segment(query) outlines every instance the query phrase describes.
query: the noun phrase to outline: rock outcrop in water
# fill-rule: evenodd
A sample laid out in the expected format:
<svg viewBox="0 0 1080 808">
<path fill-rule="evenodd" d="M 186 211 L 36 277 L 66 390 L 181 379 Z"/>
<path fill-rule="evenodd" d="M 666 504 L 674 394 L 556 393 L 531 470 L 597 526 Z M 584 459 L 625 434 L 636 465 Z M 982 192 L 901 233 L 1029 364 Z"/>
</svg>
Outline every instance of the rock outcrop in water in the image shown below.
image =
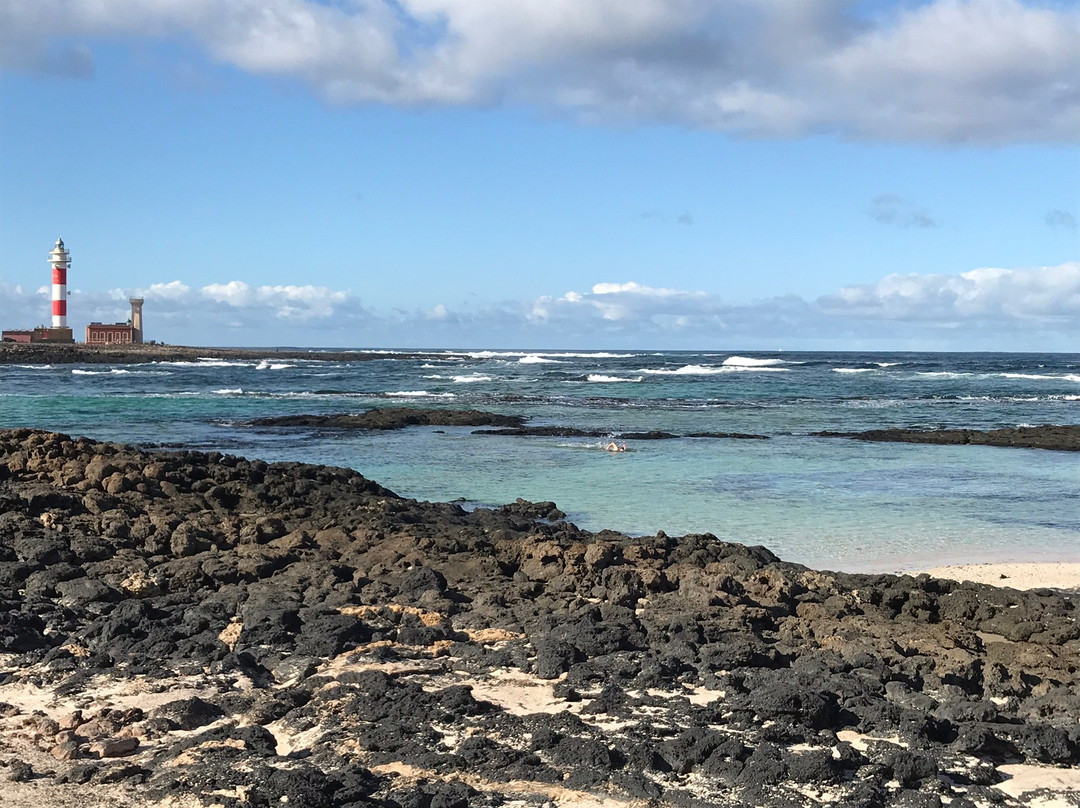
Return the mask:
<svg viewBox="0 0 1080 808">
<path fill-rule="evenodd" d="M 246 422 L 248 426 L 296 427 L 312 427 L 341 429 L 390 430 L 413 426 L 482 426 L 519 427 L 526 420 L 521 416 L 507 415 L 475 410 L 433 409 L 402 407 L 375 408 L 359 414 L 334 414 L 324 415 L 302 414 L 259 418 Z"/>
<path fill-rule="evenodd" d="M 382 352 L 301 350 L 297 349 L 196 347 L 158 344 L 113 344 L 107 345 L 34 343 L 30 344 L 0 342 L 0 364 L 130 364 L 183 361 L 192 362 L 208 359 L 232 361 L 254 361 L 265 360 L 280 362 L 294 360 L 340 362 L 360 362 L 386 359 L 388 355 Z M 403 353 L 392 355 L 398 359 L 414 359 L 421 358 L 437 361 L 445 360 L 450 355 L 443 353 L 431 354 L 417 352 L 409 354 Z"/>
<path fill-rule="evenodd" d="M 657 430 L 642 432 L 614 432 L 602 429 L 590 429 L 553 425 L 526 426 L 526 417 L 475 410 L 459 410 L 440 408 L 393 407 L 372 409 L 358 414 L 303 414 L 257 418 L 247 422 L 244 426 L 271 427 L 303 427 L 372 430 L 390 430 L 413 426 L 491 426 L 500 428 L 475 430 L 472 434 L 496 436 L 584 437 L 624 440 L 662 440 L 682 437 L 724 439 L 747 439 L 768 440 L 767 436 L 750 434 L 723 432 L 697 432 L 683 435 Z"/>
<path fill-rule="evenodd" d="M 887 442 L 899 442 L 946 445 L 978 445 L 1019 448 L 1031 448 L 1070 451 L 1080 451 L 1080 425 L 1041 425 L 1037 426 L 1004 428 L 986 431 L 970 429 L 919 430 L 898 428 L 849 433 L 841 432 L 821 432 L 814 435 L 822 437 L 845 437 L 864 441 Z"/>
<path fill-rule="evenodd" d="M 605 438 L 619 440 L 665 440 L 683 437 L 698 438 L 767 440 L 768 436 L 753 434 L 722 432 L 698 432 L 682 435 L 660 430 L 651 430 L 643 432 L 614 432 L 610 430 L 588 429 L 550 425 L 539 425 L 492 429 L 477 430 L 472 434 L 499 436 L 581 437 Z"/>
<path fill-rule="evenodd" d="M 634 537 L 578 530 L 550 503 L 517 502 L 491 511 L 403 499 L 350 470 L 187 452 L 151 452 L 31 430 L 0 431 L 0 780 L 0 794 L 20 805 L 44 793 L 42 804 L 218 806 L 709 806 L 1019 806 L 1080 764 L 1080 626 L 1073 596 L 1053 591 L 1020 592 L 918 577 L 827 573 L 780 561 L 767 550 L 721 542 L 709 535 Z M 1022 770 L 1038 772 L 1024 797 L 1008 778 Z"/>
</svg>

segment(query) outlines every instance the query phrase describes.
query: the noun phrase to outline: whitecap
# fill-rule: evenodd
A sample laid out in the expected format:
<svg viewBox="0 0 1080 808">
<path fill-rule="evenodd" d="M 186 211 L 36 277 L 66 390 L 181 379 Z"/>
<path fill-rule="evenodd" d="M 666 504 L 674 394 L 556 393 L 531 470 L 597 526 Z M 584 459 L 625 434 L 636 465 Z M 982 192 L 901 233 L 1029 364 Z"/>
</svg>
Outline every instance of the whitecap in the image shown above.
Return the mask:
<svg viewBox="0 0 1080 808">
<path fill-rule="evenodd" d="M 653 375 L 713 375 L 737 372 L 789 372 L 787 368 L 781 368 L 765 366 L 750 366 L 734 365 L 716 366 L 686 365 L 676 369 L 657 369 L 641 368 L 638 372 Z"/>
<path fill-rule="evenodd" d="M 414 398 L 432 397 L 430 398 L 456 398 L 455 394 L 451 393 L 434 393 L 424 390 L 417 390 L 415 391 L 399 391 L 387 392 L 383 395 L 389 397 Z"/>
<path fill-rule="evenodd" d="M 114 368 L 109 370 L 96 371 L 77 369 L 77 368 L 71 371 L 73 375 L 112 375 L 131 374 L 130 370 Z"/>
<path fill-rule="evenodd" d="M 1065 381 L 1080 382 L 1080 374 L 1067 374 L 1059 376 L 1044 374 L 1005 373 L 1004 373 L 1000 373 L 1002 377 L 1011 379 L 1034 380 Z"/>
<path fill-rule="evenodd" d="M 471 383 L 492 381 L 492 377 L 487 375 L 476 373 L 471 374 L 457 375 L 449 377 L 456 383 Z"/>
<path fill-rule="evenodd" d="M 773 358 L 753 358 L 734 355 L 729 357 L 722 363 L 724 366 L 747 367 L 768 367 L 786 364 L 785 360 Z"/>
<path fill-rule="evenodd" d="M 882 368 L 891 367 L 904 364 L 900 362 L 875 362 L 874 364 Z"/>
<path fill-rule="evenodd" d="M 214 367 L 253 367 L 252 363 L 248 362 L 232 362 L 210 358 L 202 358 L 197 361 L 187 361 L 183 360 L 169 361 L 156 361 L 151 364 L 183 367 L 197 367 L 201 368 Z"/>
<path fill-rule="evenodd" d="M 596 359 L 605 358 L 628 358 L 638 355 L 633 353 L 590 352 L 534 351 L 496 351 L 486 350 L 484 351 L 458 352 L 448 352 L 452 354 L 463 354 L 471 358 L 482 359 L 501 359 L 532 356 L 543 357 L 550 357 L 559 359 L 576 358 Z"/>
<path fill-rule="evenodd" d="M 875 370 L 871 368 L 845 368 L 832 368 L 832 372 L 854 374 L 870 372 Z"/>
<path fill-rule="evenodd" d="M 225 388 L 221 389 L 217 389 L 212 391 L 214 394 L 221 395 L 242 395 L 244 391 L 240 388 Z"/>
<path fill-rule="evenodd" d="M 1010 379 L 1033 380 L 1056 380 L 1058 377 L 1045 374 L 1010 373 L 1006 372 L 1000 374 L 1001 377 Z"/>
<path fill-rule="evenodd" d="M 590 374 L 586 377 L 588 382 L 603 383 L 621 383 L 625 382 L 632 383 L 641 382 L 644 378 L 640 376 L 628 378 L 598 374 Z"/>
<path fill-rule="evenodd" d="M 283 363 L 272 363 L 268 360 L 263 359 L 255 368 L 257 370 L 279 370 L 296 367 L 295 365 Z"/>
<path fill-rule="evenodd" d="M 229 361 L 213 357 L 199 357 L 197 364 L 199 366 L 226 367 L 239 367 L 250 366 L 251 362 L 233 361 Z"/>
<path fill-rule="evenodd" d="M 535 364 L 560 363 L 559 360 L 553 359 L 537 354 L 530 354 L 520 358 L 517 363 L 524 364 Z"/>
</svg>

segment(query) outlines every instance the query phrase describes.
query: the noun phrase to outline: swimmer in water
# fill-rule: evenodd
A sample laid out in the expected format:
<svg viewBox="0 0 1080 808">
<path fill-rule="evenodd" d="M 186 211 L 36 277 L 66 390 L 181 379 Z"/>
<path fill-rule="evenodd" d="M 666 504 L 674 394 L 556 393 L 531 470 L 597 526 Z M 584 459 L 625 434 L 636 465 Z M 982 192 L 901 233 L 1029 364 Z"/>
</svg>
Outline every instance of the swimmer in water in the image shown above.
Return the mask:
<svg viewBox="0 0 1080 808">
<path fill-rule="evenodd" d="M 620 445 L 613 441 L 604 447 L 606 451 L 611 452 L 623 452 L 627 451 L 625 442 Z"/>
</svg>

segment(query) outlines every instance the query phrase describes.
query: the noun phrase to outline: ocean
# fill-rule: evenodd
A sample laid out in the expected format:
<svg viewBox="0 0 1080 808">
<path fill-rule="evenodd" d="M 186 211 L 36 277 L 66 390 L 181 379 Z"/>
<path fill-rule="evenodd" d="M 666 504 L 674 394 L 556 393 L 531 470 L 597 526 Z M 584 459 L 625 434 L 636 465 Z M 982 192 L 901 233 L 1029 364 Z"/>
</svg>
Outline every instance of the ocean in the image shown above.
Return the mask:
<svg viewBox="0 0 1080 808">
<path fill-rule="evenodd" d="M 1080 354 L 805 353 L 598 351 L 434 351 L 419 359 L 411 353 L 387 351 L 374 361 L 328 362 L 319 360 L 199 361 L 120 365 L 0 365 L 0 427 L 26 426 L 149 446 L 186 447 L 261 458 L 349 466 L 404 496 L 488 507 L 521 498 L 555 501 L 579 527 L 642 534 L 711 533 L 722 539 L 766 546 L 784 559 L 834 570 L 887 571 L 953 563 L 1016 560 L 1080 560 L 1080 458 L 1075 453 L 986 447 L 869 443 L 809 434 L 889 427 L 992 429 L 1007 426 L 1080 423 Z M 250 427 L 244 422 L 262 416 L 356 412 L 386 406 L 473 408 L 528 416 L 530 425 L 552 424 L 609 431 L 734 432 L 768 435 L 767 441 L 696 438 L 632 442 L 624 455 L 603 452 L 604 439 L 476 435 L 473 427 L 414 427 L 387 433 Z"/>
</svg>

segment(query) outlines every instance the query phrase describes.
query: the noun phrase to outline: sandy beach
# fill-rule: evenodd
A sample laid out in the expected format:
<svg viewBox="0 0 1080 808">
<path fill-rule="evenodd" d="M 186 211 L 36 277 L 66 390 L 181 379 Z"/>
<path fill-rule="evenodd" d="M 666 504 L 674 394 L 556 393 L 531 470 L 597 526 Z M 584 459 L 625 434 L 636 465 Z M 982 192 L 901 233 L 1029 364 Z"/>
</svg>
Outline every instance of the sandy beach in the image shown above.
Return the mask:
<svg viewBox="0 0 1080 808">
<path fill-rule="evenodd" d="M 935 577 L 958 581 L 965 581 L 1023 590 L 1049 588 L 1070 591 L 1080 591 L 1080 562 L 1061 561 L 1057 562 L 1019 562 L 949 565 L 919 570 Z"/>
</svg>

